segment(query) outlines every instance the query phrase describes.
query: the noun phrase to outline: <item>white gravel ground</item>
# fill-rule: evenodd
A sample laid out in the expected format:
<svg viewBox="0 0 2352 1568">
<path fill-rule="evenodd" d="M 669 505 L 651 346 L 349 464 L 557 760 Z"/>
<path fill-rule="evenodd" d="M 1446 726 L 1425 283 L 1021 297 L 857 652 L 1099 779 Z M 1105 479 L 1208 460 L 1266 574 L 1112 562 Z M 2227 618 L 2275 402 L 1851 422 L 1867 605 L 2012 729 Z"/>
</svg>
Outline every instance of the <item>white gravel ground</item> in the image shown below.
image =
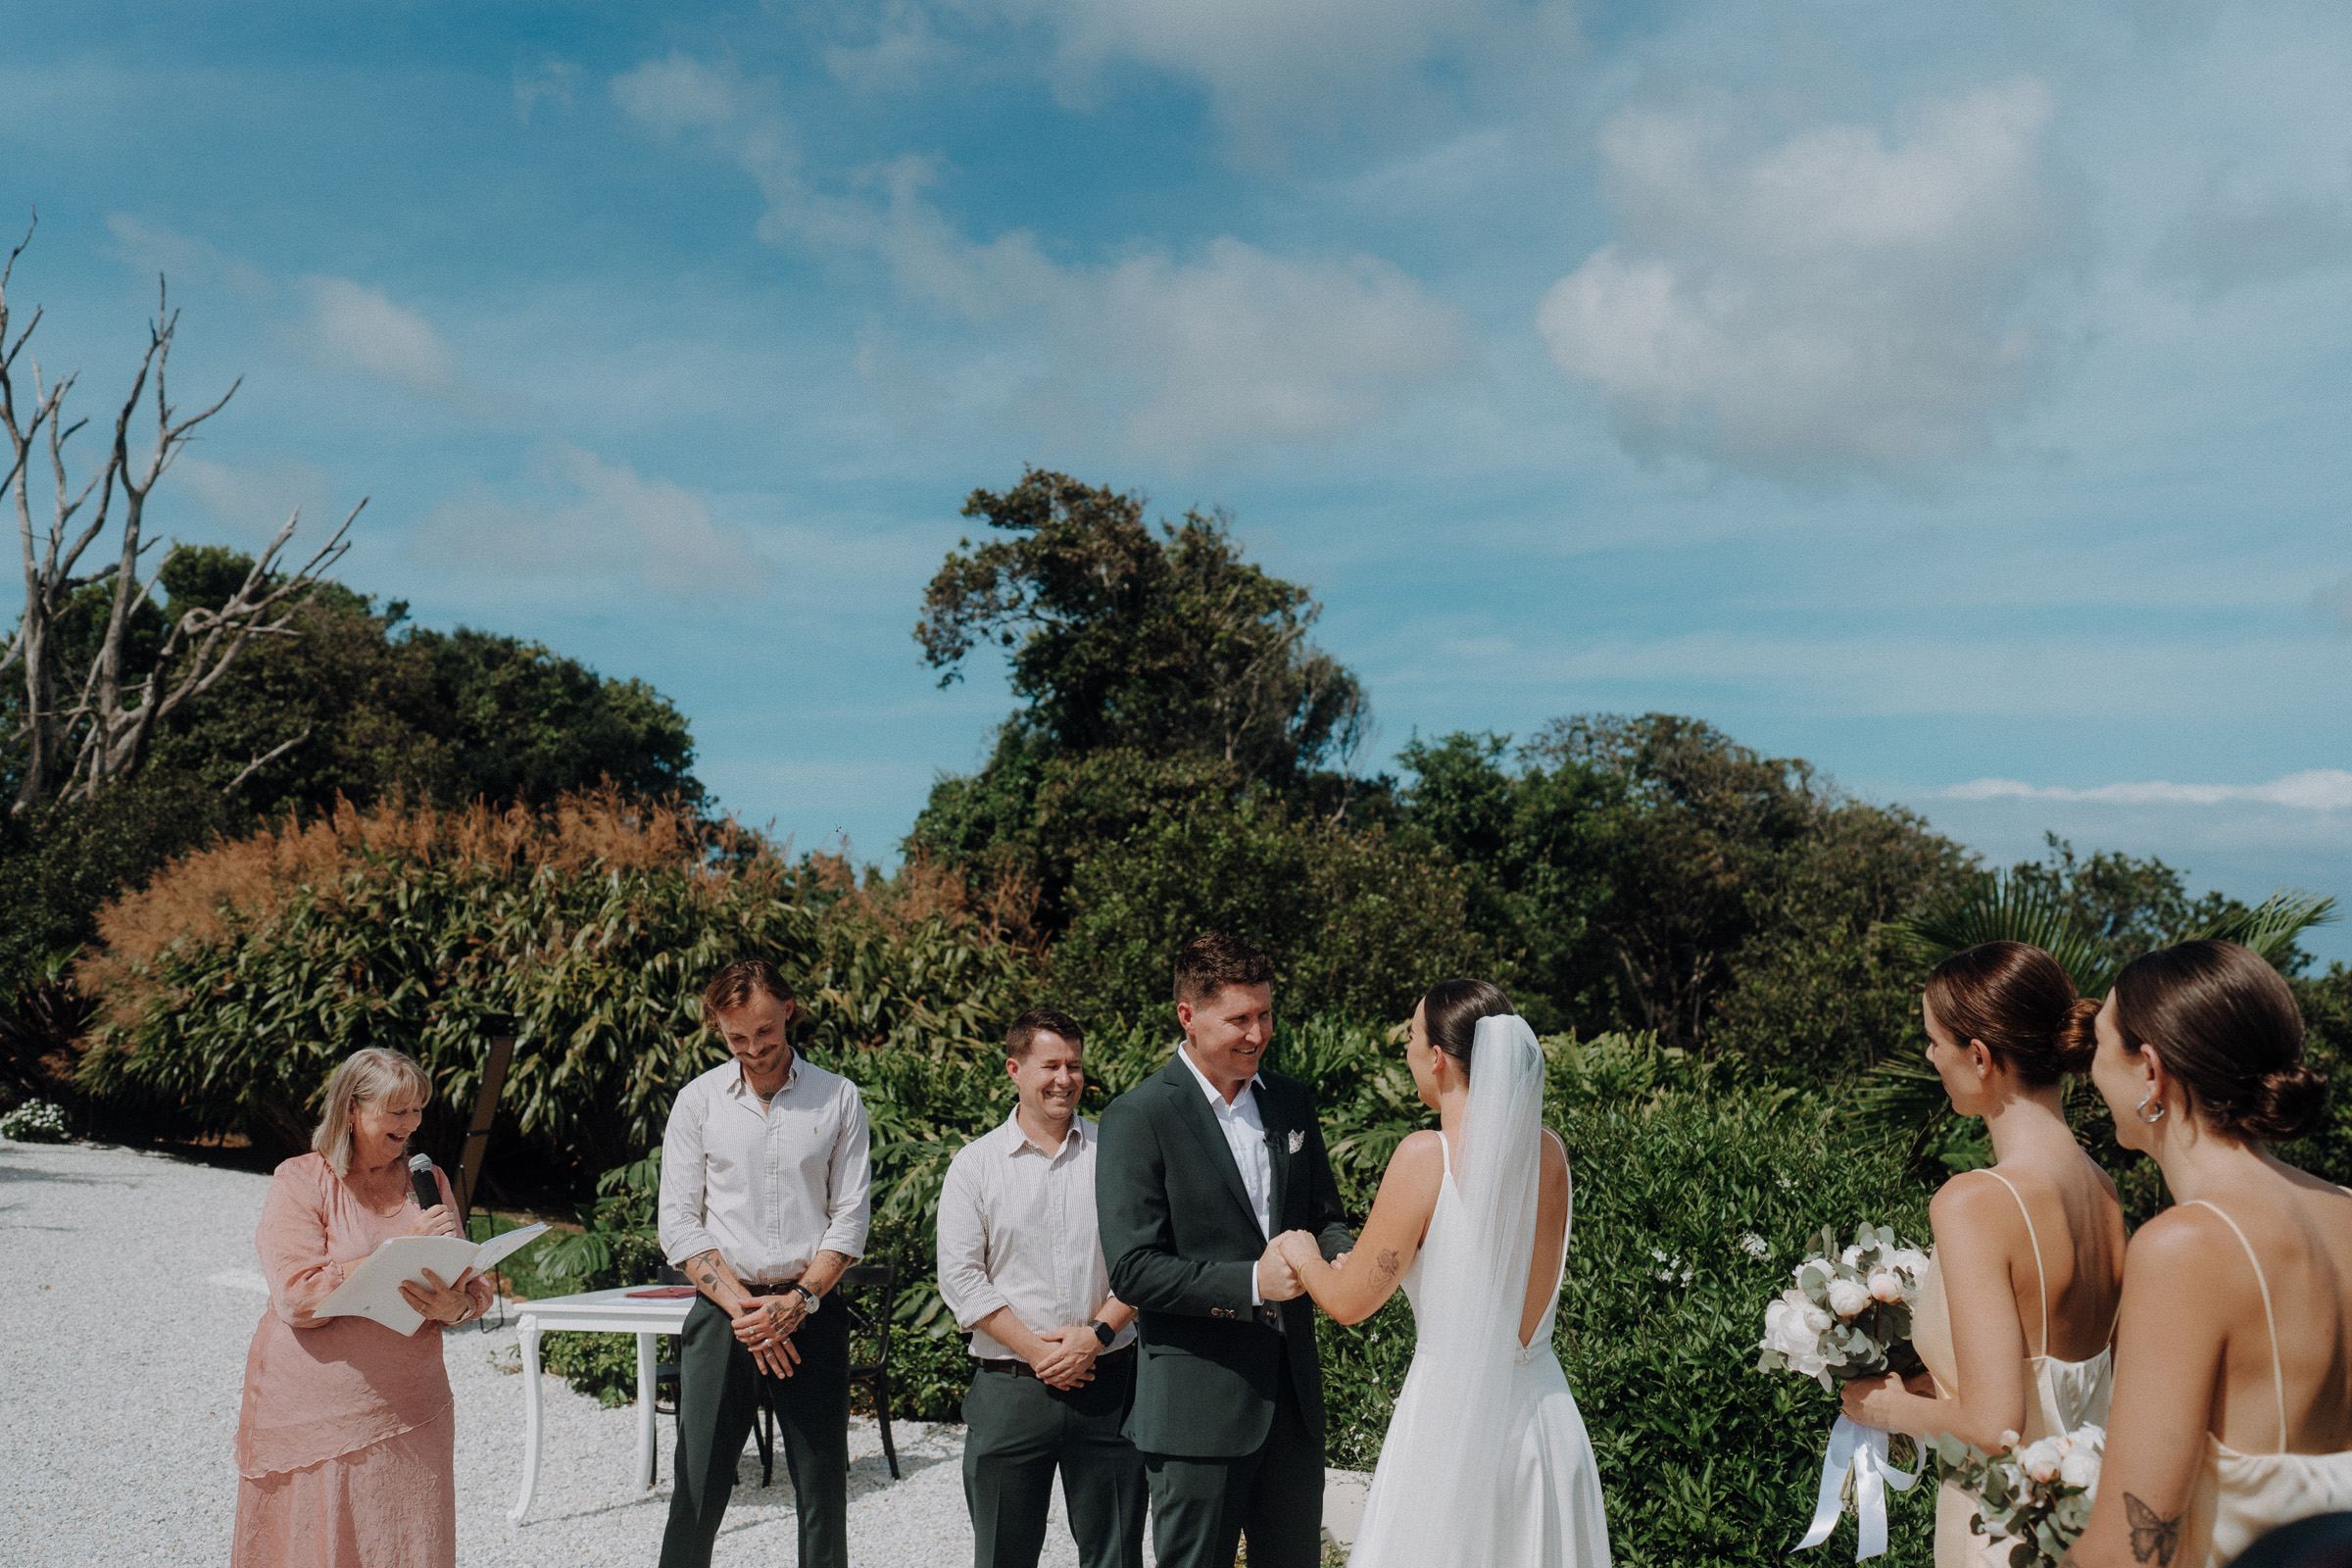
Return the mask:
<svg viewBox="0 0 2352 1568">
<path fill-rule="evenodd" d="M 251 1240 L 269 1178 L 107 1147 L 0 1144 L 0 1298 L 16 1304 L 0 1345 L 6 1419 L 0 1422 L 0 1497 L 6 1498 L 6 1561 L 21 1568 L 225 1563 L 237 1483 L 231 1458 L 246 1349 L 266 1295 Z M 603 1409 L 551 1374 L 543 1378 L 545 1433 L 541 1480 L 530 1515 L 518 1526 L 505 1517 L 521 1480 L 522 1388 L 494 1362 L 513 1359 L 514 1332 L 463 1328 L 445 1337 L 458 1412 L 458 1556 L 466 1566 L 654 1564 L 665 1516 L 673 1441 L 671 1422 L 659 1423 L 661 1484 L 648 1493 L 633 1487 L 634 1410 Z M 852 1559 L 865 1565 L 952 1568 L 972 1556 L 960 1480 L 961 1427 L 895 1425 L 904 1481 L 891 1482 L 872 1422 L 853 1421 L 850 1524 Z M 713 1563 L 777 1568 L 795 1561 L 794 1503 L 779 1458 L 775 1486 L 761 1490 L 756 1451 L 749 1450 Z M 1053 1568 L 1076 1568 L 1058 1495 L 1045 1562 Z"/>
</svg>

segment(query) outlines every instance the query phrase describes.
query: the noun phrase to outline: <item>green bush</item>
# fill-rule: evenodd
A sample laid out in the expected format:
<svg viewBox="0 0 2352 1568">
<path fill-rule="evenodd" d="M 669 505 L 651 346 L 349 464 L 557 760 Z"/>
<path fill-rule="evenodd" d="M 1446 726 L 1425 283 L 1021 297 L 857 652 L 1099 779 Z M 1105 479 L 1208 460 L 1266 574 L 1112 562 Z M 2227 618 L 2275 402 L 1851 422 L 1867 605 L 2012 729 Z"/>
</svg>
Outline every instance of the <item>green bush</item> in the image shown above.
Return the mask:
<svg viewBox="0 0 2352 1568">
<path fill-rule="evenodd" d="M 978 1048 L 1024 1000 L 1028 957 L 937 908 L 888 906 L 674 810 L 608 796 L 569 799 L 555 814 L 385 808 L 265 832 L 182 858 L 101 915 L 102 949 L 76 974 L 108 1009 L 79 1076 L 95 1094 L 172 1101 L 191 1131 L 234 1132 L 287 1151 L 305 1146 L 333 1064 L 363 1046 L 402 1049 L 422 1062 L 438 1091 L 424 1146 L 450 1152 L 456 1107 L 471 1104 L 489 1037 L 514 1019 L 520 1033 L 504 1093 L 499 1157 L 561 1192 L 658 1144 L 675 1091 L 725 1054 L 701 1022 L 700 990 L 713 970 L 734 957 L 766 956 L 794 980 L 811 1019 L 800 1042 L 814 1059 L 837 1066 L 856 1053 L 920 1042 L 924 1054 L 948 1057 Z"/>
</svg>

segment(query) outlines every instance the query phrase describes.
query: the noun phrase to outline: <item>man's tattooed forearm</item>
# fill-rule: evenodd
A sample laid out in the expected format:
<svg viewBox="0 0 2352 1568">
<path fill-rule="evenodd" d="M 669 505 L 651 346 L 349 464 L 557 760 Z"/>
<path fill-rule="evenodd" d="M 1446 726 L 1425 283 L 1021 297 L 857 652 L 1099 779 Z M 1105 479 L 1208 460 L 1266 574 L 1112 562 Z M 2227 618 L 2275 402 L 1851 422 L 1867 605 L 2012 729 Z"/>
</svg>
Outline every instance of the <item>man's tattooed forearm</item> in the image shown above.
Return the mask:
<svg viewBox="0 0 2352 1568">
<path fill-rule="evenodd" d="M 1400 1262 L 1397 1252 L 1392 1249 L 1383 1249 L 1377 1255 L 1375 1261 L 1376 1268 L 1383 1280 L 1395 1279 L 1400 1269 Z"/>
<path fill-rule="evenodd" d="M 714 1291 L 722 1280 L 717 1266 L 720 1260 L 720 1253 L 714 1249 L 686 1259 L 684 1270 L 702 1288 Z"/>
</svg>

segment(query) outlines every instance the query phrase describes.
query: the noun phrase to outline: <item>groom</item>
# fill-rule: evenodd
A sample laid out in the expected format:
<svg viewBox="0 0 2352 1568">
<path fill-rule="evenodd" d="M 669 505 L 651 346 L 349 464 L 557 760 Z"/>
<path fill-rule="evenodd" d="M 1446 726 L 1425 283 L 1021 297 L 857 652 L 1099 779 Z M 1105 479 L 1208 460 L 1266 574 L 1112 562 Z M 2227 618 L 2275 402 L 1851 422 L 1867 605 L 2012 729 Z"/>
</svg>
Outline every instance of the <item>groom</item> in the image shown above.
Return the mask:
<svg viewBox="0 0 2352 1568">
<path fill-rule="evenodd" d="M 1325 1430 L 1313 1308 L 1271 1240 L 1293 1229 L 1312 1231 L 1326 1259 L 1351 1246 L 1309 1094 L 1298 1082 L 1257 1068 L 1272 1033 L 1271 963 L 1248 944 L 1212 932 L 1187 944 L 1174 968 L 1176 1014 L 1185 1039 L 1172 1063 L 1107 1106 L 1100 1125 L 1096 1172 L 1100 1231 L 1114 1295 L 1138 1308 L 1142 1355 L 1126 1433 L 1146 1460 L 1156 1560 L 1164 1568 L 1232 1568 L 1239 1536 L 1247 1535 L 1251 1568 L 1314 1568 L 1320 1559 Z"/>
</svg>

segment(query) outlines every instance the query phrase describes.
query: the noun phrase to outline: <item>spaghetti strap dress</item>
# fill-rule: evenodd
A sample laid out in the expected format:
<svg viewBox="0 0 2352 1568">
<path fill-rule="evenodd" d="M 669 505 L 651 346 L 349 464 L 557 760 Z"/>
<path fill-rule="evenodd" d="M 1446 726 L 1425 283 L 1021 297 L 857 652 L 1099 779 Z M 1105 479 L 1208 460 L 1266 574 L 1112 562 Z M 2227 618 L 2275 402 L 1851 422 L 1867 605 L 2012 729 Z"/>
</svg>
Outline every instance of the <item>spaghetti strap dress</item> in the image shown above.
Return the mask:
<svg viewBox="0 0 2352 1568">
<path fill-rule="evenodd" d="M 2032 1215 L 2014 1186 L 1995 1170 L 1984 1170 L 2009 1190 L 2024 1216 L 2036 1266 L 2042 1353 L 2028 1355 L 2025 1364 L 2028 1403 L 2019 1446 L 2105 1421 L 2112 1394 L 2113 1362 L 2111 1346 L 2086 1360 L 2067 1361 L 2049 1356 L 2046 1275 Z M 1934 1551 L 1935 1568 L 2008 1568 L 2013 1542 L 1971 1531 L 1981 1498 L 1976 1493 L 1947 1480 L 1938 1490 Z M 1936 1258 L 1932 1253 L 1914 1312 L 1914 1345 L 1941 1396 L 1957 1398 L 1959 1384 L 1948 1300 Z"/>
<path fill-rule="evenodd" d="M 2286 1452 L 2288 1435 L 2277 1324 L 2265 1274 L 2253 1248 L 2234 1219 L 2206 1200 L 2191 1200 L 2220 1216 L 2239 1241 L 2260 1288 L 2270 1344 L 2278 1427 L 2278 1449 L 2270 1453 L 2242 1453 L 2208 1434 L 2208 1451 L 2190 1510 L 2211 1520 L 2208 1568 L 2224 1568 L 2270 1529 L 2317 1514 L 2352 1510 L 2352 1450 L 2324 1454 L 2301 1454 Z"/>
</svg>

